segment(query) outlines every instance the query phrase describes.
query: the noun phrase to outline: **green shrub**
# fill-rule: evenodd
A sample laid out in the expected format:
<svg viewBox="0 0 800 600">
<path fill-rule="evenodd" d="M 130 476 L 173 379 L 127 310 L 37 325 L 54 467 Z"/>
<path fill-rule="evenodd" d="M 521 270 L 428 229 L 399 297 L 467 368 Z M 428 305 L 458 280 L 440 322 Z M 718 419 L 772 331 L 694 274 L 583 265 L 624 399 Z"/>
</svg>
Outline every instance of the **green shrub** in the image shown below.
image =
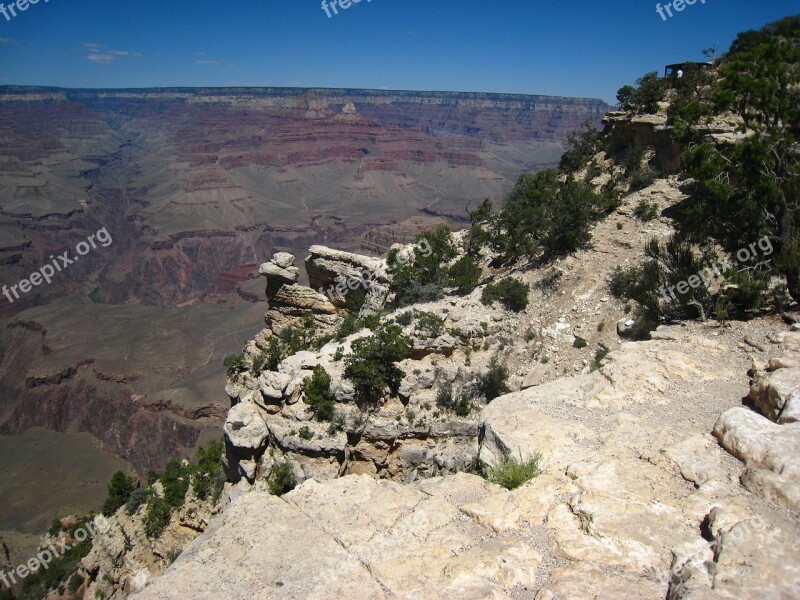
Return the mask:
<svg viewBox="0 0 800 600">
<path fill-rule="evenodd" d="M 623 164 L 625 171 L 624 179 L 628 182 L 629 186 L 628 193 L 632 193 L 648 187 L 655 181 L 657 174 L 655 170 L 650 166 L 649 162 L 644 161 L 645 152 L 643 148 L 634 146 L 628 149 Z"/>
<path fill-rule="evenodd" d="M 654 114 L 658 112 L 659 104 L 664 98 L 666 90 L 665 82 L 660 78 L 657 72 L 653 71 L 646 74 L 637 80 L 636 87 L 628 85 L 621 87 L 618 92 L 617 98 L 622 108 L 626 110 L 632 110 L 639 114 L 643 113 Z"/>
<path fill-rule="evenodd" d="M 305 403 L 310 406 L 316 419 L 320 421 L 330 421 L 334 418 L 335 397 L 330 387 L 331 383 L 331 378 L 325 369 L 320 364 L 314 367 L 311 378 L 305 378 L 303 382 L 303 391 L 305 399 Z"/>
<path fill-rule="evenodd" d="M 63 526 L 60 518 L 54 518 L 51 522 L 51 524 L 48 530 L 48 534 L 52 537 L 56 537 L 61 530 Z"/>
<path fill-rule="evenodd" d="M 285 357 L 283 345 L 279 339 L 275 337 L 271 337 L 267 346 L 267 350 L 264 354 L 265 359 L 264 366 L 268 371 L 278 371 L 278 366 Z"/>
<path fill-rule="evenodd" d="M 468 256 L 475 257 L 479 255 L 481 250 L 489 239 L 489 233 L 484 226 L 491 220 L 492 216 L 493 203 L 489 198 L 485 198 L 476 210 L 472 211 L 467 210 L 470 220 L 470 229 L 468 230 L 465 242 L 465 249 Z"/>
<path fill-rule="evenodd" d="M 449 229 L 444 225 L 440 225 L 436 229 L 422 233 L 417 236 L 411 259 L 404 264 L 400 261 L 396 250 L 390 251 L 386 261 L 393 274 L 390 289 L 395 295 L 395 305 L 403 306 L 436 300 L 442 297 L 448 274 L 445 264 L 454 259 L 457 253 L 452 243 Z"/>
<path fill-rule="evenodd" d="M 466 417 L 471 413 L 472 407 L 472 403 L 470 397 L 466 394 L 462 394 L 460 400 L 454 405 L 453 409 L 456 415 L 462 417 Z"/>
<path fill-rule="evenodd" d="M 299 430 L 298 435 L 301 439 L 305 440 L 309 440 L 313 438 L 313 433 L 308 426 L 302 426 Z"/>
<path fill-rule="evenodd" d="M 647 202 L 643 199 L 641 199 L 635 208 L 633 212 L 634 217 L 644 222 L 648 222 L 658 217 L 658 210 L 656 204 Z"/>
<path fill-rule="evenodd" d="M 133 480 L 121 471 L 117 471 L 112 477 L 111 481 L 108 486 L 108 495 L 102 507 L 102 514 L 107 517 L 113 515 L 121 507 L 126 503 L 135 486 Z"/>
<path fill-rule="evenodd" d="M 395 364 L 407 357 L 410 346 L 410 340 L 402 335 L 402 329 L 396 323 L 382 323 L 371 336 L 356 340 L 352 345 L 352 353 L 346 356 L 344 376 L 354 384 L 357 401 L 362 405 L 376 403 L 387 389 L 395 394 L 405 373 Z"/>
<path fill-rule="evenodd" d="M 569 174 L 573 174 L 583 169 L 589 161 L 601 151 L 606 150 L 606 144 L 599 131 L 591 121 L 586 121 L 583 125 L 582 129 L 568 133 L 565 144 L 566 150 L 560 159 L 559 168 L 562 172 Z"/>
<path fill-rule="evenodd" d="M 476 288 L 481 278 L 482 272 L 481 267 L 472 256 L 466 255 L 457 261 L 448 269 L 447 278 L 447 285 L 456 289 L 457 294 L 462 295 L 468 294 Z"/>
<path fill-rule="evenodd" d="M 305 313 L 302 318 L 299 325 L 291 325 L 285 328 L 279 333 L 279 337 L 283 343 L 286 356 L 294 355 L 298 352 L 307 350 L 311 348 L 315 340 L 316 332 L 316 325 L 312 313 Z"/>
<path fill-rule="evenodd" d="M 414 310 L 414 312 L 416 319 L 416 332 L 426 337 L 435 338 L 441 335 L 443 332 L 444 319 L 431 312 Z"/>
<path fill-rule="evenodd" d="M 75 573 L 69 580 L 67 588 L 70 593 L 76 593 L 84 583 L 84 578 L 79 573 Z"/>
<path fill-rule="evenodd" d="M 493 466 L 486 469 L 486 478 L 491 482 L 502 486 L 509 490 L 515 489 L 536 477 L 542 473 L 542 454 L 536 453 L 532 458 L 527 461 L 523 461 L 520 454 L 520 459 L 518 460 L 512 456 L 507 456 Z"/>
<path fill-rule="evenodd" d="M 453 404 L 454 389 L 452 383 L 448 382 L 440 385 L 437 391 L 436 400 L 437 405 L 444 408 L 451 408 Z"/>
<path fill-rule="evenodd" d="M 63 553 L 50 563 L 48 569 L 41 568 L 37 571 L 29 574 L 22 582 L 19 596 L 20 600 L 35 600 L 40 598 L 49 597 L 48 591 L 59 589 L 66 591 L 68 583 L 72 575 L 80 568 L 82 559 L 92 550 L 92 539 L 87 539 L 65 548 Z M 88 520 L 82 519 L 70 527 L 70 535 L 74 535 L 75 531 L 80 528 L 86 528 Z"/>
<path fill-rule="evenodd" d="M 269 360 L 268 356 L 264 353 L 261 353 L 253 359 L 252 364 L 250 371 L 252 375 L 257 377 L 263 371 Z"/>
<path fill-rule="evenodd" d="M 665 243 L 654 237 L 645 247 L 645 259 L 642 263 L 626 268 L 618 267 L 611 276 L 610 290 L 615 296 L 637 301 L 638 305 L 634 318 L 641 322 L 634 328 L 636 339 L 646 339 L 661 320 L 688 319 L 708 315 L 715 302 L 705 284 L 693 287 L 688 286 L 685 282 L 699 282 L 701 272 L 706 277 L 713 277 L 714 254 L 707 248 L 698 254 L 691 244 L 674 236 Z M 685 293 L 681 293 L 679 288 L 685 286 Z"/>
<path fill-rule="evenodd" d="M 575 336 L 575 338 L 573 342 L 573 347 L 576 348 L 580 349 L 585 348 L 588 344 L 588 343 L 584 338 L 577 336 Z"/>
<path fill-rule="evenodd" d="M 596 350 L 595 354 L 594 359 L 591 366 L 591 371 L 595 371 L 600 368 L 601 362 L 607 355 L 609 351 L 605 347 L 601 347 Z"/>
<path fill-rule="evenodd" d="M 202 446 L 197 449 L 195 460 L 191 470 L 192 476 L 191 480 L 194 493 L 199 499 L 204 500 L 211 494 L 215 503 L 221 492 L 220 482 L 224 483 L 224 471 L 222 465 L 222 457 L 224 445 L 222 439 L 210 441 L 207 446 Z"/>
<path fill-rule="evenodd" d="M 483 304 L 489 305 L 496 301 L 500 301 L 506 308 L 515 312 L 519 312 L 525 309 L 528 304 L 528 300 L 529 286 L 521 281 L 508 277 L 494 284 L 489 284 L 483 289 L 481 300 Z"/>
<path fill-rule="evenodd" d="M 336 362 L 341 361 L 344 355 L 344 351 L 343 346 L 338 346 L 332 358 L 332 360 Z"/>
<path fill-rule="evenodd" d="M 147 503 L 147 508 L 143 520 L 146 534 L 152 538 L 158 537 L 169 522 L 172 512 L 183 505 L 190 484 L 192 469 L 191 465 L 185 465 L 179 459 L 172 459 L 167 464 L 157 480 L 162 484 L 163 496 L 152 495 Z"/>
<path fill-rule="evenodd" d="M 146 503 L 151 496 L 152 492 L 150 488 L 145 488 L 141 487 L 133 490 L 126 503 L 126 514 L 130 516 L 134 515 L 142 505 Z"/>
<path fill-rule="evenodd" d="M 172 512 L 172 508 L 164 498 L 155 495 L 148 501 L 147 510 L 143 518 L 144 530 L 148 538 L 157 538 L 169 523 Z"/>
<path fill-rule="evenodd" d="M 478 377 L 478 387 L 479 391 L 486 399 L 489 402 L 498 397 L 511 391 L 507 384 L 509 373 L 507 368 L 499 363 L 496 357 L 492 357 L 487 371 Z"/>
<path fill-rule="evenodd" d="M 268 487 L 270 494 L 278 496 L 282 495 L 292 490 L 296 487 L 297 481 L 292 467 L 290 463 L 286 462 L 279 465 L 273 466 L 268 477 Z"/>
<path fill-rule="evenodd" d="M 536 174 L 524 174 L 520 176 L 508 196 L 504 207 L 496 216 L 492 223 L 491 236 L 492 249 L 498 253 L 500 264 L 511 264 L 522 258 L 535 259 L 539 257 L 542 249 L 541 241 L 549 226 L 549 207 L 558 194 L 559 186 L 559 178 L 557 170 L 549 169 Z"/>
<path fill-rule="evenodd" d="M 174 459 L 167 463 L 159 479 L 163 487 L 164 498 L 170 508 L 174 509 L 183 505 L 185 501 L 185 497 L 190 484 L 190 477 L 191 467 L 184 464 L 182 460 Z"/>
<path fill-rule="evenodd" d="M 224 359 L 224 364 L 229 374 L 242 371 L 244 368 L 244 357 L 240 354 L 228 354 Z"/>
<path fill-rule="evenodd" d="M 405 311 L 398 315 L 395 320 L 397 323 L 403 326 L 407 326 L 411 324 L 413 317 L 412 311 Z"/>
</svg>

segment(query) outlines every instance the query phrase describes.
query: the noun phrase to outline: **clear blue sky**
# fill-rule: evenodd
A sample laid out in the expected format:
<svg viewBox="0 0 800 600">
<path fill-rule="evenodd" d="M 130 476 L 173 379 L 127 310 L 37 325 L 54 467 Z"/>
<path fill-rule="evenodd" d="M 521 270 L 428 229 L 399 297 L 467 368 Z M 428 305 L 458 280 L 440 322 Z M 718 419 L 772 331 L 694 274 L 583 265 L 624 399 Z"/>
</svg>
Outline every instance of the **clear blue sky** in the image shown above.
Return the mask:
<svg viewBox="0 0 800 600">
<path fill-rule="evenodd" d="M 8 21 L 0 14 L 0 83 L 73 87 L 235 86 L 300 86 L 479 91 L 599 97 L 613 102 L 617 88 L 649 70 L 660 70 L 665 63 L 702 58 L 701 50 L 714 44 L 725 50 L 739 30 L 757 28 L 772 20 L 800 12 L 798 0 L 704 0 L 700 0 L 665 21 L 656 13 L 656 3 L 649 0 L 371 0 L 364 0 L 328 19 L 319 0 L 41 0 Z"/>
</svg>

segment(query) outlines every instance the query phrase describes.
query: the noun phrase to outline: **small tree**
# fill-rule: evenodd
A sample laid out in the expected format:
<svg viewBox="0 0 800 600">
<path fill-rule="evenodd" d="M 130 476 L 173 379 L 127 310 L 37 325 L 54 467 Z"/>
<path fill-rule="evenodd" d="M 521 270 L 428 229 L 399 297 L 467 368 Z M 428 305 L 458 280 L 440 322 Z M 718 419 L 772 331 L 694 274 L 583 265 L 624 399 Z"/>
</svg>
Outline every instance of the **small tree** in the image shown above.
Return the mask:
<svg viewBox="0 0 800 600">
<path fill-rule="evenodd" d="M 482 272 L 480 266 L 475 259 L 468 255 L 465 255 L 452 265 L 448 270 L 448 275 L 447 282 L 448 286 L 455 288 L 458 295 L 466 295 L 473 291 L 477 286 L 480 280 Z"/>
<path fill-rule="evenodd" d="M 279 465 L 273 466 L 268 477 L 268 486 L 270 494 L 280 496 L 292 490 L 296 487 L 297 481 L 292 467 L 290 463 L 286 462 Z"/>
<path fill-rule="evenodd" d="M 244 368 L 244 357 L 240 354 L 228 354 L 224 359 L 224 364 L 229 374 L 231 374 L 242 371 Z"/>
<path fill-rule="evenodd" d="M 111 516 L 121 507 L 126 503 L 129 497 L 135 488 L 134 481 L 120 470 L 113 474 L 113 475 L 108 487 L 108 496 L 103 505 L 101 513 L 105 516 Z"/>
<path fill-rule="evenodd" d="M 418 235 L 414 246 L 412 260 L 404 263 L 400 261 L 397 250 L 391 250 L 386 260 L 393 275 L 390 289 L 395 295 L 395 305 L 402 306 L 439 299 L 443 294 L 442 289 L 446 283 L 447 271 L 445 264 L 455 258 L 457 252 L 452 242 L 449 229 L 443 224 L 435 229 Z"/>
<path fill-rule="evenodd" d="M 530 289 L 528 285 L 516 279 L 508 277 L 496 283 L 487 285 L 483 290 L 481 300 L 483 304 L 489 305 L 496 301 L 500 301 L 506 308 L 515 312 L 520 312 L 528 306 L 528 295 Z"/>
<path fill-rule="evenodd" d="M 223 471 L 222 463 L 223 445 L 222 439 L 218 439 L 210 442 L 207 446 L 201 446 L 197 449 L 195 463 L 192 468 L 192 485 L 195 495 L 200 499 L 206 499 L 213 490 L 215 498 L 221 490 L 215 488 Z"/>
<path fill-rule="evenodd" d="M 322 421 L 331 421 L 334 417 L 335 397 L 330 387 L 331 383 L 331 378 L 325 369 L 320 365 L 316 365 L 313 370 L 312 376 L 303 380 L 303 390 L 306 404 L 310 406 L 316 419 Z"/>
<path fill-rule="evenodd" d="M 631 110 L 640 114 L 643 113 L 654 114 L 658 112 L 659 104 L 664 98 L 666 87 L 663 80 L 659 76 L 657 72 L 653 71 L 646 74 L 637 80 L 637 86 L 633 87 L 629 85 L 624 86 L 618 90 L 617 98 L 622 108 L 626 110 Z"/>
<path fill-rule="evenodd" d="M 492 357 L 487 371 L 479 376 L 478 381 L 478 388 L 481 394 L 486 398 L 487 402 L 490 402 L 496 398 L 511 391 L 507 384 L 507 381 L 509 373 L 507 368 L 499 363 L 496 357 Z"/>
<path fill-rule="evenodd" d="M 344 376 L 353 382 L 356 392 L 356 397 L 360 404 L 375 404 L 386 390 L 396 393 L 404 373 L 395 364 L 407 357 L 411 342 L 403 335 L 401 327 L 394 323 L 382 323 L 372 336 L 356 340 L 352 345 L 352 353 L 344 357 L 345 365 Z"/>
<path fill-rule="evenodd" d="M 489 235 L 485 227 L 492 217 L 493 202 L 487 197 L 474 211 L 467 210 L 470 220 L 470 228 L 467 235 L 465 246 L 467 255 L 471 257 L 475 257 L 479 255 L 482 248 L 489 241 Z"/>
</svg>

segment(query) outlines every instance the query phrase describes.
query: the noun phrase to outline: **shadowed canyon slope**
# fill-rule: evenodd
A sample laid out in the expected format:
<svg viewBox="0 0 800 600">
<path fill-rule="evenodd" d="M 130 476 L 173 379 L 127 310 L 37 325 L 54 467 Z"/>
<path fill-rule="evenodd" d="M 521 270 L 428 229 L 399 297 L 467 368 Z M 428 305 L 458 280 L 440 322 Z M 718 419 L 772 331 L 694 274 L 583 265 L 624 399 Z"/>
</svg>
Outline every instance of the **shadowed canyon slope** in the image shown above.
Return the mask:
<svg viewBox="0 0 800 600">
<path fill-rule="evenodd" d="M 587 120 L 598 122 L 609 106 L 595 99 L 467 93 L 358 90 L 249 88 L 105 90 L 5 87 L 0 88 L 0 260 L 3 284 L 12 286 L 49 261 L 105 226 L 113 242 L 93 250 L 52 280 L 11 302 L 0 296 L 0 433 L 15 434 L 37 425 L 55 431 L 90 431 L 109 450 L 130 461 L 140 473 L 194 447 L 203 431 L 219 428 L 227 408 L 221 359 L 257 331 L 263 289 L 257 281 L 257 265 L 279 248 L 300 254 L 316 243 L 380 253 L 395 241 L 406 241 L 432 221 L 462 221 L 466 207 L 488 197 L 500 202 L 519 173 L 556 164 L 566 134 Z"/>
</svg>

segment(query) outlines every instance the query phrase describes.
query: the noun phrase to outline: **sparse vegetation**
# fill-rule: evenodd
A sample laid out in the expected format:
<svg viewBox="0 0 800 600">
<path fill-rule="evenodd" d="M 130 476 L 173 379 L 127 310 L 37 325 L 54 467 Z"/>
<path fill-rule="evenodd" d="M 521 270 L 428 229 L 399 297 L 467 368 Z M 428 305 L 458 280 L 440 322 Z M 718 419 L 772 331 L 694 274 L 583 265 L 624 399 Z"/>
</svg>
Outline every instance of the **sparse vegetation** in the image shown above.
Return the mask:
<svg viewBox="0 0 800 600">
<path fill-rule="evenodd" d="M 117 471 L 113 475 L 108 487 L 108 495 L 102 507 L 101 513 L 105 516 L 111 516 L 121 507 L 126 503 L 131 493 L 134 491 L 135 485 L 133 480 L 121 471 Z"/>
<path fill-rule="evenodd" d="M 71 584 L 82 559 L 89 553 L 92 547 L 92 540 L 88 538 L 81 542 L 75 541 L 59 556 L 52 561 L 47 569 L 41 568 L 37 571 L 31 573 L 22 581 L 18 596 L 19 600 L 37 600 L 48 596 L 48 590 L 67 589 Z M 79 528 L 86 528 L 89 517 L 78 521 L 67 528 L 67 533 L 71 538 Z M 74 579 L 76 584 L 79 579 Z"/>
<path fill-rule="evenodd" d="M 224 359 L 223 363 L 226 368 L 229 375 L 244 370 L 244 365 L 245 365 L 243 356 L 240 354 L 228 354 Z"/>
<path fill-rule="evenodd" d="M 425 311 L 419 311 L 415 310 L 414 312 L 416 319 L 416 333 L 431 338 L 435 338 L 441 335 L 443 332 L 444 319 L 433 313 Z"/>
<path fill-rule="evenodd" d="M 268 486 L 269 492 L 273 495 L 280 496 L 292 490 L 296 487 L 297 483 L 296 477 L 293 469 L 290 463 L 285 462 L 279 465 L 273 466 L 268 477 Z"/>
<path fill-rule="evenodd" d="M 404 311 L 397 316 L 395 320 L 397 323 L 403 326 L 407 326 L 411 324 L 413 320 L 413 316 L 412 311 Z"/>
<path fill-rule="evenodd" d="M 655 204 L 647 202 L 646 200 L 642 199 L 638 203 L 633 212 L 634 217 L 644 222 L 648 222 L 658 217 L 658 210 Z"/>
<path fill-rule="evenodd" d="M 311 408 L 316 420 L 330 422 L 334 417 L 335 398 L 333 393 L 330 388 L 331 380 L 330 376 L 321 364 L 314 367 L 311 378 L 305 378 L 303 384 L 303 390 L 305 401 Z"/>
<path fill-rule="evenodd" d="M 486 469 L 486 478 L 491 482 L 502 486 L 509 490 L 515 489 L 538 476 L 542 473 L 542 454 L 536 453 L 533 457 L 526 461 L 522 460 L 521 453 L 519 459 L 509 455 L 505 457 L 494 465 Z"/>
<path fill-rule="evenodd" d="M 125 505 L 126 509 L 126 514 L 130 516 L 134 515 L 142 505 L 146 504 L 152 495 L 151 488 L 139 487 L 130 494 Z"/>
<path fill-rule="evenodd" d="M 353 352 L 345 357 L 345 369 L 344 376 L 353 382 L 358 402 L 362 405 L 375 404 L 386 390 L 396 393 L 404 373 L 395 364 L 407 356 L 410 346 L 410 340 L 403 335 L 400 327 L 394 323 L 384 323 L 376 329 L 373 335 L 356 340 L 352 346 Z"/>
<path fill-rule="evenodd" d="M 770 304 L 768 296 L 772 276 L 783 275 L 791 298 L 800 302 L 800 202 L 797 192 L 800 181 L 800 154 L 796 151 L 800 136 L 800 48 L 796 42 L 800 34 L 800 16 L 791 16 L 766 26 L 760 30 L 740 33 L 715 69 L 690 67 L 676 84 L 675 97 L 668 115 L 675 139 L 686 146 L 680 165 L 688 178 L 683 190 L 691 196 L 674 207 L 673 216 L 678 234 L 661 248 L 650 242 L 645 250 L 646 258 L 642 264 L 615 275 L 614 286 L 628 290 L 624 295 L 636 301 L 637 335 L 664 320 L 716 317 L 724 321 L 733 316 L 745 317 Z M 709 266 L 710 248 L 718 244 L 732 257 L 741 249 L 750 247 L 758 240 L 760 251 L 720 274 L 723 280 L 714 292 L 705 284 L 687 289 L 677 285 Z M 701 130 L 711 117 L 729 112 L 737 114 L 751 133 L 732 144 L 718 145 Z M 762 262 L 764 254 L 773 255 L 767 269 Z"/>
<path fill-rule="evenodd" d="M 595 355 L 593 361 L 591 365 L 590 371 L 595 371 L 600 368 L 601 362 L 607 355 L 609 351 L 605 347 L 601 347 L 596 350 Z"/>
<path fill-rule="evenodd" d="M 500 301 L 506 308 L 515 312 L 519 312 L 525 309 L 528 304 L 528 300 L 529 286 L 518 280 L 510 277 L 501 280 L 494 284 L 489 284 L 483 289 L 481 300 L 484 304 L 489 305 L 496 301 Z"/>
<path fill-rule="evenodd" d="M 622 109 L 634 111 L 639 114 L 645 113 L 650 114 L 654 114 L 658 112 L 659 104 L 664 98 L 666 90 L 665 82 L 660 78 L 657 72 L 653 71 L 646 74 L 638 79 L 635 86 L 626 85 L 619 89 L 617 95 L 617 99 Z"/>
<path fill-rule="evenodd" d="M 511 391 L 507 384 L 509 373 L 507 367 L 499 363 L 496 356 L 491 359 L 487 371 L 478 376 L 478 389 L 489 403 L 496 398 Z"/>
<path fill-rule="evenodd" d="M 202 501 L 210 496 L 215 504 L 219 497 L 225 478 L 222 465 L 223 443 L 222 438 L 210 442 L 205 446 L 200 446 L 197 450 L 195 460 L 191 470 L 191 480 L 194 493 Z"/>
</svg>

